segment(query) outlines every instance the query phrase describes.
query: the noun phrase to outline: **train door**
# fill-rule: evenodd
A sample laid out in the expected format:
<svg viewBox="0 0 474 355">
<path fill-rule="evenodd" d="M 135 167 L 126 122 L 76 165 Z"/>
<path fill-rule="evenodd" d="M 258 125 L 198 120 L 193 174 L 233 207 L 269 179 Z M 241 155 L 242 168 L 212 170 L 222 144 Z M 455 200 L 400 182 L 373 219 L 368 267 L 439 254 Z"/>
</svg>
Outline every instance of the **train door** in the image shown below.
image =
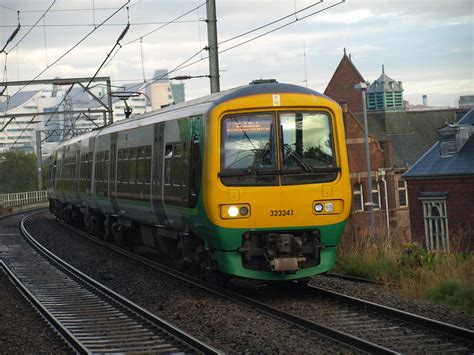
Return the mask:
<svg viewBox="0 0 474 355">
<path fill-rule="evenodd" d="M 116 180 L 117 154 L 117 133 L 111 133 L 111 141 L 109 157 L 110 157 L 109 162 L 109 168 L 108 191 L 108 195 L 112 206 L 115 213 L 118 213 L 119 211 L 117 200 L 117 187 Z"/>
<path fill-rule="evenodd" d="M 191 134 L 192 140 L 190 148 L 190 153 L 189 172 L 189 188 L 188 207 L 192 208 L 196 208 L 198 202 L 201 184 L 201 156 L 202 116 L 196 116 L 192 118 L 192 130 Z"/>
<path fill-rule="evenodd" d="M 164 162 L 163 149 L 164 123 L 158 123 L 154 125 L 153 151 L 152 168 L 152 177 L 151 196 L 153 209 L 156 217 L 161 225 L 166 225 L 168 224 L 163 205 L 163 160 Z"/>
</svg>

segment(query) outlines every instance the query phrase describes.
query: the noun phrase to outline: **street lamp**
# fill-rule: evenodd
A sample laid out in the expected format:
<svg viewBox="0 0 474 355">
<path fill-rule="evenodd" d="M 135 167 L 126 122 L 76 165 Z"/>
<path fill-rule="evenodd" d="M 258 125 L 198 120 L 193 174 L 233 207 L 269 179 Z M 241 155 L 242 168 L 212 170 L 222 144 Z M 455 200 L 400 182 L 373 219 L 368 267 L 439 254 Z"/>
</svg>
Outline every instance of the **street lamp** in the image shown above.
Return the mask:
<svg viewBox="0 0 474 355">
<path fill-rule="evenodd" d="M 368 138 L 368 122 L 367 118 L 366 97 L 367 83 L 362 82 L 355 85 L 354 88 L 361 91 L 362 95 L 363 116 L 364 124 L 364 133 L 365 147 L 367 170 L 367 179 L 368 201 L 365 205 L 369 207 L 370 217 L 370 236 L 373 243 L 375 242 L 374 231 L 374 206 L 372 192 L 372 185 L 370 153 L 369 149 Z"/>
</svg>

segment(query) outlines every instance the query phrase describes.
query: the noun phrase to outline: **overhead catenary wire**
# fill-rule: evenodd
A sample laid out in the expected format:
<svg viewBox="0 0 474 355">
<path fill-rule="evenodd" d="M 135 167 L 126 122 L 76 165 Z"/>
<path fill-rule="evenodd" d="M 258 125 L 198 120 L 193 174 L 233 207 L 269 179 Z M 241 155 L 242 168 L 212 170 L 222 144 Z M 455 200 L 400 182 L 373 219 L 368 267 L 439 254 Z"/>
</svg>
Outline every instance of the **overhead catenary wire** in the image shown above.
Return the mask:
<svg viewBox="0 0 474 355">
<path fill-rule="evenodd" d="M 18 12 L 19 10 L 11 8 L 7 6 L 3 5 L 0 4 L 0 7 L 10 10 L 14 12 Z"/>
<path fill-rule="evenodd" d="M 127 0 L 124 4 L 110 15 L 104 20 L 95 28 L 93 29 L 69 49 L 54 61 L 54 62 L 49 65 L 38 74 L 26 84 L 17 91 L 12 97 L 19 93 L 21 91 L 26 87 L 32 83 L 40 76 L 45 72 L 51 67 L 53 66 L 77 47 L 83 42 L 90 36 L 105 23 L 114 16 L 127 5 L 130 1 L 131 0 Z"/>
<path fill-rule="evenodd" d="M 108 61 L 103 67 L 107 67 L 113 60 L 118 53 L 120 49 L 139 40 L 140 42 L 140 47 L 142 51 L 143 39 L 143 38 L 148 36 L 174 23 L 175 23 L 185 16 L 197 10 L 203 6 L 207 4 L 207 1 L 189 10 L 175 18 L 171 20 L 166 22 L 161 26 L 139 37 L 120 46 L 120 47 Z M 202 50 L 199 51 L 202 52 Z M 142 57 L 143 59 L 143 54 Z"/>
<path fill-rule="evenodd" d="M 84 89 L 84 91 L 88 88 L 92 81 L 93 81 L 100 71 L 104 66 L 110 56 L 113 52 L 117 46 L 121 46 L 120 41 L 124 38 L 130 27 L 130 23 L 128 22 L 126 26 L 118 38 L 116 42 L 109 53 L 108 53 L 106 57 L 97 70 Z M 127 8 L 127 15 L 128 17 L 128 12 L 129 10 L 127 6 Z"/>
<path fill-rule="evenodd" d="M 299 18 L 298 20 L 294 20 L 271 30 L 242 42 L 227 48 L 221 51 L 219 51 L 219 54 L 224 53 L 235 48 L 236 48 L 253 41 L 269 34 L 279 30 L 290 25 L 294 23 L 315 15 L 324 11 L 328 10 L 345 2 L 347 0 L 341 0 L 341 1 L 335 4 L 329 6 L 323 9 L 316 11 L 304 16 Z"/>
<path fill-rule="evenodd" d="M 282 17 L 272 21 L 263 25 L 253 29 L 227 39 L 222 41 L 217 44 L 223 44 L 229 42 L 247 35 L 267 27 L 282 21 L 296 15 L 322 3 L 324 1 L 322 0 L 321 0 L 317 2 L 307 6 L 297 11 L 295 10 L 294 12 Z M 296 17 L 296 19 L 292 22 L 294 22 L 298 21 L 298 17 Z"/>
<path fill-rule="evenodd" d="M 0 51 L 0 53 L 4 52 L 5 49 L 8 45 L 16 36 L 20 30 L 21 29 L 20 18 L 20 11 L 17 11 L 17 27 L 7 40 L 4 46 Z"/>
<path fill-rule="evenodd" d="M 260 38 L 273 32 L 277 31 L 294 23 L 305 19 L 327 10 L 341 4 L 347 0 L 342 0 L 335 4 L 329 6 L 323 9 L 316 11 L 285 24 L 276 28 L 242 42 L 230 47 L 223 50 L 219 51 L 219 54 L 226 52 Z M 153 78 L 148 80 L 149 83 L 140 89 L 143 89 L 149 86 L 155 81 L 159 80 L 172 73 L 177 71 L 191 66 L 200 62 L 208 59 L 209 57 L 207 56 L 194 61 L 190 62 L 193 58 L 200 54 L 203 50 L 207 50 L 207 47 L 200 50 L 189 58 L 165 74 L 159 77 Z M 235 35 L 234 39 L 238 37 Z M 136 84 L 133 88 L 138 86 Z M 293 13 L 289 15 L 290 17 Z"/>
<path fill-rule="evenodd" d="M 29 34 L 37 25 L 41 20 L 50 10 L 54 4 L 55 4 L 56 0 L 53 0 L 53 1 L 51 4 L 37 20 L 34 24 L 23 36 L 8 52 L 10 52 L 20 44 Z"/>
<path fill-rule="evenodd" d="M 126 46 L 130 44 L 138 41 L 148 36 L 177 21 L 189 14 L 195 11 L 201 7 L 207 4 L 207 1 L 206 1 L 181 15 L 167 22 L 155 29 L 135 39 L 124 44 L 123 46 Z"/>
<path fill-rule="evenodd" d="M 126 0 L 128 1 L 115 11 L 104 20 L 95 28 L 80 40 L 72 47 L 58 58 L 51 64 L 49 65 L 25 85 L 18 90 L 12 97 L 16 95 L 22 90 L 29 85 L 47 70 L 58 62 L 78 46 L 87 38 L 111 18 L 126 6 L 131 0 Z M 29 126 L 34 119 L 35 115 L 33 118 L 27 125 L 20 135 L 11 146 L 11 149 L 16 144 L 18 140 Z M 8 111 L 8 104 L 7 109 Z"/>
<path fill-rule="evenodd" d="M 311 13 L 283 25 L 259 35 L 230 47 L 218 52 L 220 53 L 218 54 L 226 52 L 233 49 L 269 34 L 273 32 L 277 31 L 294 23 L 305 19 L 332 8 L 345 2 L 347 0 L 342 0 L 335 4 L 326 7 L 320 10 Z M 191 66 L 209 58 L 208 56 L 199 59 L 191 62 L 190 61 L 201 53 L 205 50 L 207 50 L 207 46 L 197 52 L 174 68 L 161 76 L 152 78 L 147 80 L 148 83 L 140 88 L 140 90 L 143 90 L 149 86 L 155 81 L 162 79 L 168 75 L 177 71 Z M 220 42 L 219 44 L 241 37 L 246 34 L 254 32 L 257 30 L 278 22 L 282 19 L 288 18 L 294 15 L 294 12 L 284 17 L 271 22 L 268 24 L 261 26 L 257 29 L 245 32 L 245 33 L 231 38 L 227 40 Z M 301 12 L 319 3 L 316 3 L 297 12 Z M 138 84 L 131 87 L 131 89 L 138 87 L 143 84 Z"/>
<path fill-rule="evenodd" d="M 42 26 L 49 27 L 92 27 L 96 26 L 92 23 L 64 24 L 55 24 L 50 23 Z M 130 22 L 130 26 L 140 26 L 159 25 L 166 24 L 166 21 L 155 21 L 153 22 Z M 173 24 L 188 23 L 206 22 L 202 19 L 200 20 L 184 20 L 174 21 Z M 126 23 L 107 23 L 102 26 L 118 26 L 122 27 L 126 25 Z M 0 25 L 0 28 L 13 28 L 17 26 L 12 24 L 10 25 Z M 22 24 L 22 27 L 32 27 L 34 24 Z"/>
<path fill-rule="evenodd" d="M 50 10 L 52 11 L 49 12 L 68 12 L 87 11 L 93 11 L 91 10 L 101 11 L 116 10 L 116 7 L 95 7 L 93 8 L 74 8 L 60 9 L 62 8 Z M 22 12 L 34 13 L 37 12 L 44 12 L 44 10 L 39 9 L 35 9 L 31 10 L 22 10 Z M 137 0 L 136 2 L 128 6 L 131 8 L 143 2 L 142 1 L 142 0 Z M 18 11 L 3 5 L 0 5 L 0 7 L 3 7 L 13 11 Z"/>
</svg>

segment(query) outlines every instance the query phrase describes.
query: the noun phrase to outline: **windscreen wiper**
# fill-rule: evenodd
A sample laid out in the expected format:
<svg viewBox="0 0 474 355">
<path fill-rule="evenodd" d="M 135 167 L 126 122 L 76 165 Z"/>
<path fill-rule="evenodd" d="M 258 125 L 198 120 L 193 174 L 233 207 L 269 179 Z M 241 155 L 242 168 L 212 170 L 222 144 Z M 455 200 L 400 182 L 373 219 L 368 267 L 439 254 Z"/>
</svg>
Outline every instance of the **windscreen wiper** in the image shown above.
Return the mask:
<svg viewBox="0 0 474 355">
<path fill-rule="evenodd" d="M 274 128 L 273 122 L 270 126 L 270 141 L 266 143 L 261 151 L 256 155 L 254 161 L 248 169 L 248 173 L 257 172 L 261 169 L 257 169 L 258 165 L 258 164 L 262 163 L 267 153 L 271 153 L 271 140 L 273 137 L 273 126 Z"/>
<path fill-rule="evenodd" d="M 308 172 L 312 172 L 313 168 L 292 148 L 289 144 L 285 143 L 283 146 L 283 147 L 296 161 L 302 168 Z"/>
</svg>

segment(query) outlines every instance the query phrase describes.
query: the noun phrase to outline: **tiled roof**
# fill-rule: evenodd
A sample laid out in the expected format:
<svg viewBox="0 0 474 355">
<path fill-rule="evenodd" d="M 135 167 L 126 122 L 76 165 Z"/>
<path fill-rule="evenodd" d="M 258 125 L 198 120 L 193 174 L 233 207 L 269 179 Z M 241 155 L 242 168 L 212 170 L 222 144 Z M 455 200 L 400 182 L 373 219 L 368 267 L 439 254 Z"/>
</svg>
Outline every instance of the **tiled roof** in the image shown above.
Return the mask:
<svg viewBox="0 0 474 355">
<path fill-rule="evenodd" d="M 339 103 L 346 102 L 350 111 L 354 113 L 359 113 L 363 111 L 362 106 L 362 97 L 360 92 L 354 88 L 354 85 L 361 82 L 365 82 L 365 80 L 354 65 L 351 59 L 344 53 L 344 54 L 339 64 L 327 86 L 326 90 L 323 93 Z"/>
<path fill-rule="evenodd" d="M 470 175 L 474 175 L 474 134 L 470 137 L 458 153 L 446 156 L 440 156 L 439 142 L 436 142 L 428 152 L 424 155 L 405 173 L 404 177 L 409 178 L 434 177 L 449 176 Z M 474 125 L 474 109 L 471 109 L 459 122 L 459 124 L 466 125 Z"/>
<path fill-rule="evenodd" d="M 377 140 L 385 141 L 387 140 L 392 141 L 393 153 L 393 163 L 396 168 L 407 168 L 416 162 L 437 140 L 437 129 L 448 123 L 456 123 L 456 111 L 452 110 L 439 110 L 437 111 L 407 112 L 389 113 L 384 114 L 372 113 L 368 113 L 368 121 L 369 133 L 373 135 Z M 363 119 L 361 115 L 357 115 L 357 119 L 363 126 Z"/>
</svg>

